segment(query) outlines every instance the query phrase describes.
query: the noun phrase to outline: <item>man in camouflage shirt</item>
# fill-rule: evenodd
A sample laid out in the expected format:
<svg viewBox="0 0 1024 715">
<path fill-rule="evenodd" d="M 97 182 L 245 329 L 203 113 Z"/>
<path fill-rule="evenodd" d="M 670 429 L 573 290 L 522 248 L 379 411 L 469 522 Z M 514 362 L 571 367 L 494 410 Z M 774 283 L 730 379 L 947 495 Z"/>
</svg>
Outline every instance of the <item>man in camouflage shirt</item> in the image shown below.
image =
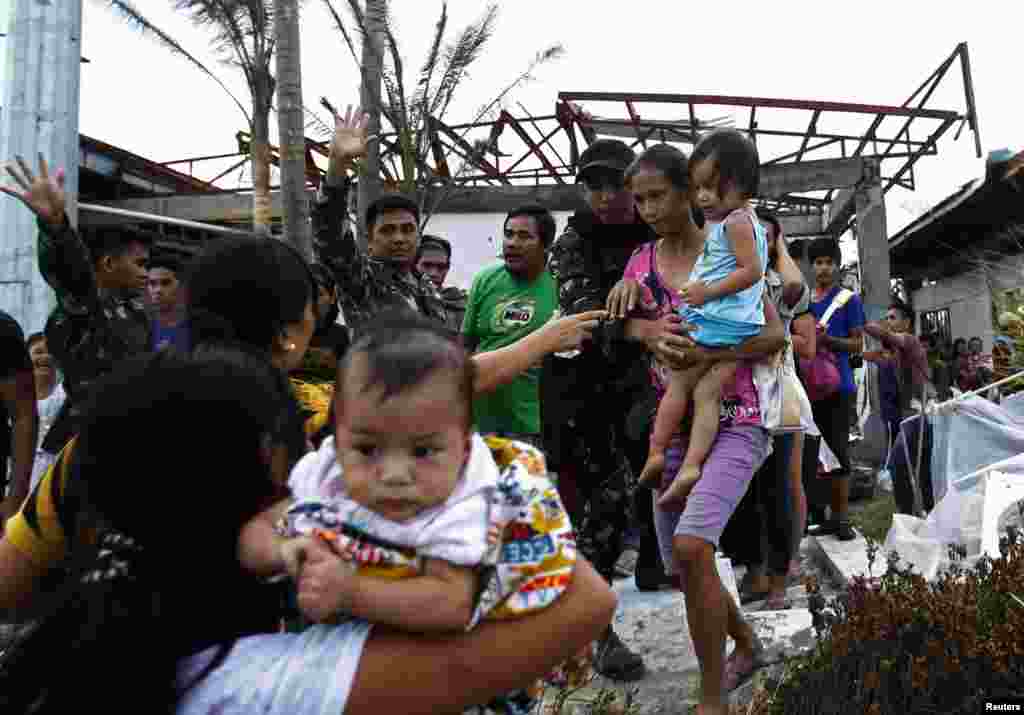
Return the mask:
<svg viewBox="0 0 1024 715">
<path fill-rule="evenodd" d="M 374 316 L 385 310 L 405 309 L 442 322 L 446 322 L 446 310 L 433 282 L 415 271 L 414 264 L 419 241 L 419 207 L 408 198 L 398 195 L 386 195 L 373 202 L 366 210 L 368 240 L 365 254 L 359 247 L 348 218 L 348 199 L 351 183 L 347 173 L 356 157 L 362 156 L 366 151 L 365 116 L 354 117 L 336 118 L 336 131 L 330 147 L 328 175 L 312 210 L 314 251 L 319 261 L 332 271 L 339 286 L 339 300 L 345 321 L 355 335 Z"/>
<path fill-rule="evenodd" d="M 151 322 L 142 298 L 146 284 L 150 242 L 146 237 L 123 228 L 103 229 L 91 235 L 88 247 L 70 224 L 65 211 L 64 177 L 62 169 L 52 178 L 41 156 L 38 177 L 19 156 L 20 172 L 9 165 L 8 170 L 20 190 L 1 187 L 4 192 L 20 200 L 36 214 L 39 230 L 38 253 L 40 272 L 56 294 L 57 306 L 47 321 L 45 332 L 49 349 L 64 372 L 64 384 L 68 398 L 42 444 L 43 450 L 56 454 L 76 431 L 77 412 L 85 399 L 91 384 L 111 371 L 121 360 L 150 351 Z"/>
<path fill-rule="evenodd" d="M 431 280 L 439 292 L 447 315 L 447 325 L 455 331 L 460 333 L 468 302 L 468 291 L 454 286 L 443 286 L 451 266 L 452 246 L 446 239 L 432 235 L 422 235 L 415 264 L 417 272 Z"/>
<path fill-rule="evenodd" d="M 649 381 L 642 347 L 624 341 L 622 320 L 607 321 L 593 332 L 594 342 L 573 358 L 551 356 L 544 361 L 540 386 L 544 443 L 549 469 L 559 474 L 559 490 L 568 492 L 566 502 L 580 502 L 572 515 L 579 524 L 579 549 L 611 584 L 627 530 L 636 517 L 645 531 L 636 573 L 638 587 L 657 588 L 664 578 L 650 516 L 652 509 L 648 490 L 637 494 L 641 501 L 633 514 L 634 470 L 643 463 L 645 445 L 642 434 L 627 439 L 625 416 L 643 408 L 644 398 L 649 395 Z M 552 245 L 549 267 L 558 284 L 559 309 L 564 316 L 604 308 L 612 287 L 621 279 L 627 262 L 637 247 L 656 238 L 654 232 L 637 217 L 631 194 L 623 186 L 624 171 L 635 157 L 623 142 L 604 139 L 595 141 L 580 157 L 577 181 L 582 184 L 587 207 L 573 214 L 564 233 Z M 596 670 L 617 680 L 636 680 L 644 675 L 643 659 L 631 652 L 610 629 L 597 650 Z"/>
</svg>

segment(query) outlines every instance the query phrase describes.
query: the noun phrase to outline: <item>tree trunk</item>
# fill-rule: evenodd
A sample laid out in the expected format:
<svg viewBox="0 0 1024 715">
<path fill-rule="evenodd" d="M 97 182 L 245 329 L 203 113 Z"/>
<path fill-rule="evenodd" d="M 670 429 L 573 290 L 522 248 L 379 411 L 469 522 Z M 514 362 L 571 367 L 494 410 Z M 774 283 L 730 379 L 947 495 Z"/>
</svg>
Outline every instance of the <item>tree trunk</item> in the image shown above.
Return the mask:
<svg viewBox="0 0 1024 715">
<path fill-rule="evenodd" d="M 362 110 L 370 116 L 366 134 L 375 138 L 367 143 L 367 154 L 359 177 L 358 202 L 359 239 L 364 248 L 367 236 L 365 222 L 366 208 L 379 197 L 381 189 L 380 173 L 379 142 L 376 138 L 380 131 L 381 78 L 386 37 L 383 29 L 387 8 L 387 0 L 365 0 L 365 17 L 367 33 L 363 44 L 360 93 Z"/>
<path fill-rule="evenodd" d="M 289 241 L 308 259 L 312 258 L 311 230 L 308 200 L 306 191 L 304 119 L 301 80 L 299 13 L 299 0 L 274 0 L 275 14 L 277 102 L 280 150 L 281 194 L 284 222 L 284 238 Z"/>
<path fill-rule="evenodd" d="M 270 190 L 269 122 L 269 102 L 263 102 L 254 97 L 252 139 L 250 150 L 253 180 L 253 231 L 258 234 L 269 236 L 271 232 L 272 211 L 271 207 Z"/>
</svg>

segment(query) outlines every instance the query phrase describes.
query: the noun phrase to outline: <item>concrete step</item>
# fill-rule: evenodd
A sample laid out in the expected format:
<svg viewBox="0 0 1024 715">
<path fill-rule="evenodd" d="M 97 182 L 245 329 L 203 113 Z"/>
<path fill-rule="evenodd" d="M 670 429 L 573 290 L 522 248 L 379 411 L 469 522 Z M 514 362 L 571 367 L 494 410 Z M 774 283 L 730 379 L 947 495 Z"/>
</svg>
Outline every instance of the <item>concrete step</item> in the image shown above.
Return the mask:
<svg viewBox="0 0 1024 715">
<path fill-rule="evenodd" d="M 639 592 L 631 578 L 616 581 L 614 587 L 620 599 L 620 606 L 614 622 L 615 630 L 627 645 L 644 658 L 647 671 L 645 677 L 637 683 L 617 683 L 598 676 L 587 686 L 571 694 L 565 702 L 564 715 L 584 715 L 602 694 L 614 693 L 618 703 L 624 703 L 628 692 L 636 688 L 637 715 L 683 714 L 699 701 L 699 667 L 688 627 L 685 597 L 676 590 Z M 786 592 L 794 602 L 793 608 L 785 611 L 762 611 L 763 602 L 750 604 L 742 610 L 765 648 L 768 662 L 775 662 L 808 649 L 813 642 L 810 613 L 806 609 L 806 597 L 801 586 L 794 586 Z M 738 604 L 736 571 L 728 560 L 720 559 L 717 565 L 727 589 Z M 743 686 L 730 697 L 735 702 L 749 701 L 751 686 Z M 558 692 L 550 688 L 544 703 L 552 703 Z M 726 644 L 727 654 L 732 652 L 735 644 L 730 640 Z"/>
<path fill-rule="evenodd" d="M 867 542 L 861 533 L 855 529 L 856 538 L 849 541 L 841 541 L 834 536 L 808 537 L 811 546 L 821 563 L 837 582 L 843 585 L 849 584 L 853 577 L 857 575 L 870 576 L 867 552 Z M 884 568 L 884 563 L 880 563 L 876 556 L 875 570 L 880 573 Z"/>
</svg>

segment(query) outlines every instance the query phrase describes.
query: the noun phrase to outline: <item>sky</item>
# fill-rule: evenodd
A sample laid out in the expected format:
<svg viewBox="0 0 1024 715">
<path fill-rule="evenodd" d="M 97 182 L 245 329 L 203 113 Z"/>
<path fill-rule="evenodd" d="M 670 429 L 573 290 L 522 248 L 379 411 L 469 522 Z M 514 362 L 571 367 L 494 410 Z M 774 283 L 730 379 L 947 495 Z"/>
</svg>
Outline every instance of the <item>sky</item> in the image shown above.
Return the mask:
<svg viewBox="0 0 1024 715">
<path fill-rule="evenodd" d="M 1020 56 L 1012 30 L 1024 22 L 1024 4 L 985 0 L 957 7 L 918 0 L 866 1 L 846 5 L 842 14 L 829 11 L 833 3 L 796 1 L 693 5 L 662 0 L 634 0 L 626 5 L 580 0 L 502 0 L 495 34 L 460 91 L 447 119 L 452 123 L 468 120 L 543 47 L 561 42 L 566 55 L 537 71 L 535 79 L 511 96 L 513 114 L 521 103 L 534 114 L 552 114 L 558 91 L 659 92 L 795 98 L 900 105 L 963 40 L 969 44 L 983 151 L 1022 147 L 1024 135 L 1016 73 Z M 240 112 L 217 85 L 112 14 L 98 0 L 84 0 L 83 53 L 91 62 L 82 66 L 80 132 L 158 161 L 236 151 L 235 132 L 246 127 Z M 322 95 L 342 107 L 357 97 L 358 71 L 320 0 L 307 0 L 301 21 L 304 104 L 315 107 Z M 895 189 L 887 195 L 888 227 L 891 235 L 966 182 L 982 174 L 984 160 L 976 158 L 972 136 L 966 129 L 957 142 L 950 130 L 940 142 L 938 155 L 918 162 L 916 192 Z M 209 33 L 172 11 L 172 0 L 136 0 L 136 7 L 219 74 L 237 96 L 247 97 L 239 71 L 220 64 L 209 46 Z M 398 38 L 406 64 L 415 70 L 422 61 L 441 6 L 440 0 L 391 0 Z M 955 67 L 928 106 L 964 111 L 963 88 Z M 483 0 L 449 0 L 449 35 L 480 15 Z M 0 32 L 6 27 L 11 0 L 0 0 Z M 345 0 L 333 0 L 346 19 Z M 794 114 L 792 128 L 804 127 Z M 0 51 L 0 77 L 6 55 Z M 703 119 L 723 114 L 712 110 Z M 746 122 L 744 109 L 736 122 Z"/>
</svg>

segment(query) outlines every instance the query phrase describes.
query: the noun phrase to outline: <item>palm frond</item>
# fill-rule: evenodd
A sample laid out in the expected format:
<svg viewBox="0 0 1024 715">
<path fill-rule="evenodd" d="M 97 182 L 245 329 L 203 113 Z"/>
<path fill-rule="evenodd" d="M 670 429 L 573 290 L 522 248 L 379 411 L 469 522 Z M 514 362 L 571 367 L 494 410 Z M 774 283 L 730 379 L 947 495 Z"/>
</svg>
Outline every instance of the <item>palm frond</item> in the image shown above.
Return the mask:
<svg viewBox="0 0 1024 715">
<path fill-rule="evenodd" d="M 488 5 L 480 19 L 463 29 L 453 44 L 445 48 L 444 57 L 444 68 L 437 91 L 431 103 L 430 114 L 438 118 L 443 118 L 458 86 L 466 76 L 468 68 L 479 56 L 483 47 L 493 34 L 497 18 L 498 8 L 494 2 Z"/>
<path fill-rule="evenodd" d="M 160 45 L 174 54 L 186 60 L 218 84 L 238 107 L 247 121 L 251 124 L 251 114 L 245 107 L 220 79 L 213 72 L 169 35 L 151 22 L 128 0 L 103 0 L 110 10 L 122 17 L 129 25 L 144 35 L 150 36 Z"/>
<path fill-rule="evenodd" d="M 356 66 L 360 66 L 360 59 L 353 39 L 341 17 L 330 0 L 323 0 L 323 1 L 335 24 L 342 36 Z"/>
<path fill-rule="evenodd" d="M 382 26 L 384 31 L 386 46 L 392 62 L 392 70 L 393 98 L 398 104 L 398 112 L 408 126 L 409 115 L 407 97 L 404 82 L 404 67 L 396 38 L 394 34 L 392 20 L 388 13 L 382 19 Z"/>
<path fill-rule="evenodd" d="M 447 1 L 442 3 L 441 14 L 436 25 L 431 47 L 426 60 L 421 68 L 416 91 L 411 103 L 411 110 L 414 115 L 413 122 L 416 126 L 420 126 L 424 118 L 428 113 L 430 98 L 431 84 L 439 63 L 440 53 L 448 20 L 447 9 Z"/>
</svg>

